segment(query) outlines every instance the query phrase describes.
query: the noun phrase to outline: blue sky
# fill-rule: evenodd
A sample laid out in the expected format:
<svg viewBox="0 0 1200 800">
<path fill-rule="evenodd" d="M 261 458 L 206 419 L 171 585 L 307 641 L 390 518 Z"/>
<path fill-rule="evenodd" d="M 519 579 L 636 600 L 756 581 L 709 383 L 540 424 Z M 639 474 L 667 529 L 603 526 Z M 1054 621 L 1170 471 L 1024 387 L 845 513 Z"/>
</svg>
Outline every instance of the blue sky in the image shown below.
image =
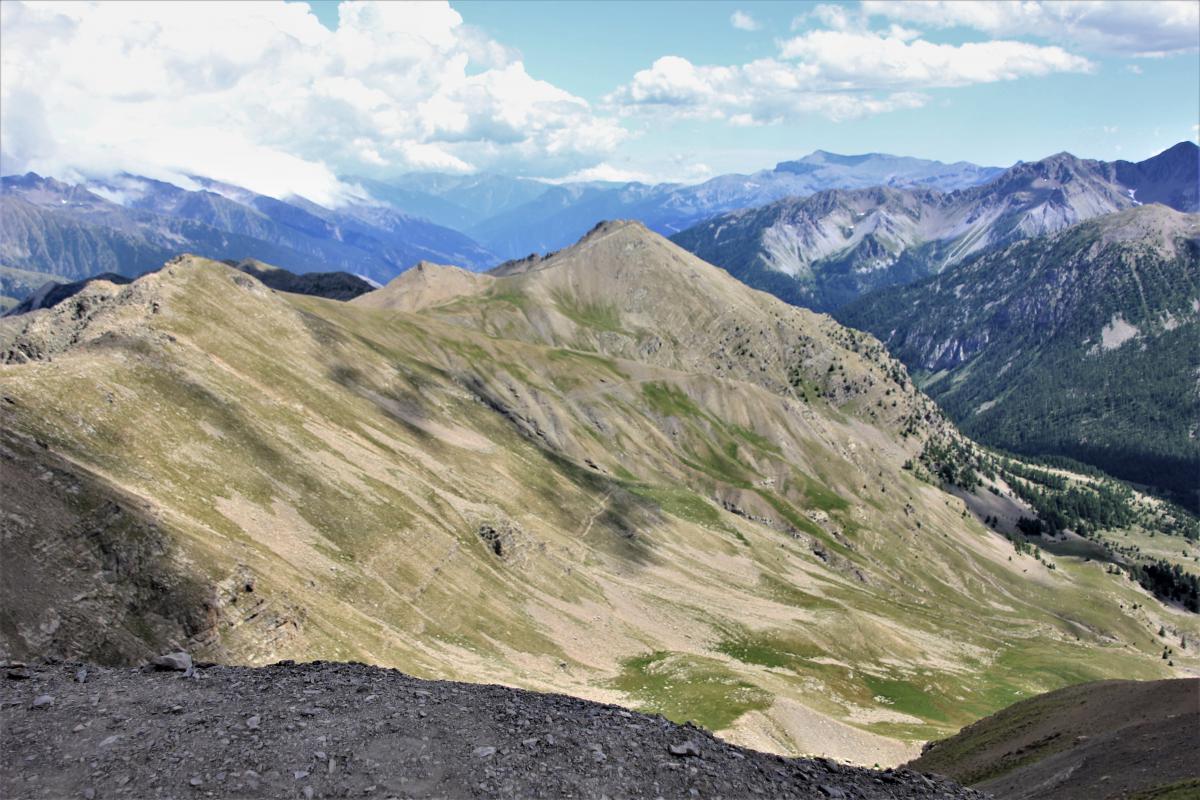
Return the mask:
<svg viewBox="0 0 1200 800">
<path fill-rule="evenodd" d="M 721 172 L 752 170 L 819 149 L 853 153 L 875 151 L 1004 166 L 1066 150 L 1081 156 L 1109 160 L 1146 158 L 1181 140 L 1197 138 L 1194 127 L 1200 120 L 1200 62 L 1195 52 L 1153 59 L 1091 48 L 1069 48 L 1088 57 L 1097 66 L 1092 73 L 1058 74 L 950 89 L 929 89 L 933 100 L 923 108 L 840 122 L 817 116 L 749 129 L 720 124 L 684 124 L 656 134 L 652 130 L 628 146 L 631 160 L 653 159 L 673 152 L 680 140 L 689 141 L 696 156 Z M 810 18 L 793 31 L 793 20 L 811 11 L 818 3 L 748 2 L 503 3 L 472 0 L 454 4 L 467 23 L 482 27 L 498 39 L 520 50 L 529 71 L 594 102 L 663 55 L 680 55 L 695 63 L 735 64 L 773 55 L 778 39 L 821 24 Z M 960 26 L 930 33 L 931 41 L 959 44 L 990 39 L 988 35 Z M 753 32 L 734 29 L 729 20 L 740 9 L 761 26 Z M 1045 42 L 1032 36 L 1020 36 L 1017 41 Z M 852 11 L 858 3 L 833 3 Z M 1192 39 L 1200 44 L 1200 31 L 1192 29 Z"/>
<path fill-rule="evenodd" d="M 1096 66 L 1088 73 L 1064 73 L 947 89 L 929 89 L 933 100 L 922 108 L 836 122 L 819 115 L 750 129 L 705 121 L 674 121 L 666 129 L 646 128 L 608 163 L 633 171 L 653 171 L 653 162 L 685 156 L 712 167 L 715 172 L 751 171 L 819 149 L 853 153 L 875 151 L 1004 166 L 1066 150 L 1087 158 L 1141 160 L 1183 139 L 1196 139 L 1195 125 L 1200 121 L 1200 60 L 1194 51 L 1151 58 L 1090 43 L 1070 50 L 1085 55 Z M 736 65 L 774 54 L 778 40 L 822 24 L 812 13 L 820 3 L 635 1 L 515 2 L 468 0 L 451 3 L 466 22 L 518 51 L 530 73 L 562 87 L 594 104 L 663 55 L 678 55 L 698 64 Z M 959 24 L 927 35 L 932 42 L 960 44 L 994 37 Z M 336 28 L 338 0 L 321 0 L 309 3 L 326 27 Z M 755 22 L 757 30 L 737 30 L 730 20 L 739 11 Z M 1026 34 L 1013 39 L 1046 44 L 1047 39 Z M 853 14 L 859 3 L 829 3 Z M 1200 33 L 1193 28 L 1191 39 L 1200 44 Z"/>
<path fill-rule="evenodd" d="M 1141 160 L 1183 139 L 1196 139 L 1200 114 L 1200 3 L 1186 2 L 855 2 L 833 3 L 735 2 L 335 2 L 31 4 L 14 0 L 0 4 L 0 170 L 83 176 L 125 170 L 173 180 L 200 173 L 278 195 L 291 192 L 334 203 L 350 189 L 340 175 L 386 177 L 408 171 L 496 172 L 562 180 L 590 178 L 696 181 L 720 173 L 761 169 L 818 149 L 847 153 L 875 151 L 1004 166 L 1066 150 L 1088 158 Z"/>
</svg>

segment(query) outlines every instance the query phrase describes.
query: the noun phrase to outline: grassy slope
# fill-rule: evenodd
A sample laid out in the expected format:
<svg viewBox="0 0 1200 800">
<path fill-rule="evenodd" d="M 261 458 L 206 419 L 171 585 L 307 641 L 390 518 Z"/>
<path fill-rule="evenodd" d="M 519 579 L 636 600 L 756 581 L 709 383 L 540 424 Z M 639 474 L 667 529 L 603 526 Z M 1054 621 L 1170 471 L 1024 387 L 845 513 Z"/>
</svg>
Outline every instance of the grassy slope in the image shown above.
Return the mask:
<svg viewBox="0 0 1200 800">
<path fill-rule="evenodd" d="M 1195 729 L 1200 720 L 1200 679 L 1150 682 L 1110 681 L 1070 687 L 1020 702 L 974 724 L 949 739 L 936 743 L 910 766 L 915 769 L 943 774 L 1007 799 L 1050 796 L 1066 798 L 1149 797 L 1195 796 L 1182 791 L 1200 785 L 1200 770 L 1194 760 Z"/>
<path fill-rule="evenodd" d="M 784 751 L 825 752 L 870 763 L 899 761 L 915 741 L 942 735 L 1030 693 L 1099 677 L 1164 677 L 1146 594 L 1091 565 L 1063 559 L 1052 574 L 975 523 L 957 500 L 909 477 L 899 466 L 916 449 L 895 435 L 900 419 L 870 419 L 893 397 L 879 367 L 815 328 L 816 350 L 851 367 L 848 379 L 812 363 L 804 379 L 824 385 L 825 397 L 808 404 L 748 381 L 679 370 L 689 348 L 677 348 L 670 364 L 651 364 L 594 352 L 631 321 L 584 296 L 572 312 L 538 318 L 553 342 L 500 338 L 484 327 L 539 330 L 502 291 L 453 313 L 396 314 L 310 297 L 278 295 L 216 263 L 181 264 L 138 283 L 161 303 L 158 314 L 131 312 L 113 334 L 45 362 L 0 367 L 4 422 L 154 504 L 193 570 L 217 582 L 249 569 L 288 635 L 226 607 L 213 655 L 255 664 L 280 658 L 356 659 L 400 667 L 416 674 L 502 682 L 625 702 L 711 725 L 746 743 Z M 833 738 L 804 723 L 803 708 L 837 721 Z M 484 525 L 505 532 L 502 559 L 477 533 Z M 1180 613 L 1172 622 L 1198 636 L 1196 621 Z M 840 389 L 870 377 L 873 384 L 861 394 Z M 745 517 L 723 510 L 716 498 L 738 505 Z M 590 351 L 562 346 L 561 336 Z"/>
</svg>

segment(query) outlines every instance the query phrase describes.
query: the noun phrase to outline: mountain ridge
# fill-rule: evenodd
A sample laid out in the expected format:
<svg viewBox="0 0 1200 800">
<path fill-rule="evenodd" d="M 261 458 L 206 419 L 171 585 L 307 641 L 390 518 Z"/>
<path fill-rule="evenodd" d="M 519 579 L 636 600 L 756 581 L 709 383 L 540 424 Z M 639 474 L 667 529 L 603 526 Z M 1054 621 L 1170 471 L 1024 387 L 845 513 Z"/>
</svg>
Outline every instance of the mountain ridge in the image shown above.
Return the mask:
<svg viewBox="0 0 1200 800">
<path fill-rule="evenodd" d="M 818 150 L 807 156 L 752 173 L 719 175 L 697 183 L 622 181 L 615 182 L 593 181 L 553 183 L 494 175 L 458 176 L 419 172 L 384 181 L 349 176 L 381 200 L 467 232 L 504 258 L 519 258 L 568 246 L 595 224 L 607 218 L 636 217 L 660 234 L 671 234 L 723 210 L 759 205 L 787 195 L 805 195 L 834 186 L 850 188 L 881 184 L 905 186 L 929 185 L 949 190 L 987 181 L 1001 170 L 963 162 L 949 163 L 877 153 L 846 157 Z"/>
<path fill-rule="evenodd" d="M 123 287 L 96 282 L 54 308 L 0 320 L 0 487 L 14 512 L 0 521 L 22 581 L 0 581 L 0 649 L 7 658 L 45 653 L 129 663 L 179 642 L 200 658 L 261 664 L 292 657 L 368 661 L 423 675 L 565 692 L 698 723 L 737 743 L 780 752 L 822 754 L 866 764 L 904 762 L 926 738 L 945 735 L 1015 699 L 1084 678 L 1164 677 L 1195 662 L 1190 650 L 1168 667 L 1152 634 L 1163 625 L 1200 637 L 1200 622 L 1094 561 L 1029 554 L 983 524 L 964 503 L 910 468 L 929 440 L 954 430 L 874 338 L 749 288 L 637 224 L 613 224 L 522 274 L 482 278 L 479 286 L 412 313 L 323 298 L 272 291 L 255 278 L 214 261 L 186 256 Z M 20 590 L 56 586 L 67 575 L 78 584 L 71 592 Z"/>
<path fill-rule="evenodd" d="M 430 257 L 483 266 L 492 258 L 463 234 L 400 215 L 386 208 L 354 207 L 336 212 L 299 200 L 289 203 L 211 181 L 195 192 L 154 180 L 129 176 L 114 184 L 74 185 L 32 174 L 0 178 L 0 258 L 10 265 L 78 280 L 106 270 L 131 277 L 155 268 L 181 251 L 190 250 L 215 258 L 255 258 L 302 272 L 340 267 L 384 282 L 415 261 Z M 123 200 L 125 205 L 107 199 L 101 193 Z"/>
<path fill-rule="evenodd" d="M 1139 165 L 1137 175 L 1157 175 L 1162 188 L 1138 178 L 1137 189 L 1120 184 L 1121 176 L 1134 174 L 1127 168 L 1061 153 L 1040 161 L 1019 163 L 984 184 L 947 193 L 893 188 L 822 192 L 804 199 L 784 199 L 768 205 L 722 215 L 672 237 L 674 241 L 759 288 L 771 291 L 787 301 L 831 311 L 868 292 L 924 278 L 987 248 L 1062 229 L 1083 220 L 1138 205 L 1129 192 L 1148 191 L 1179 200 L 1183 210 L 1194 210 L 1195 200 L 1173 188 L 1181 175 L 1200 170 L 1200 147 L 1183 143 Z M 1174 178 L 1161 178 L 1164 170 Z"/>
<path fill-rule="evenodd" d="M 875 293 L 837 312 L 843 322 L 874 332 L 910 367 L 923 387 L 970 435 L 990 444 L 1024 454 L 1063 455 L 1097 466 L 1120 478 L 1169 490 L 1192 510 L 1198 507 L 1191 476 L 1200 470 L 1200 457 L 1189 422 L 1195 411 L 1194 389 L 1187 375 L 1194 364 L 1200 290 L 1200 215 L 1181 213 L 1160 205 L 1146 205 L 1090 220 L 1063 231 L 978 255 L 921 282 Z M 1097 409 L 1089 397 L 1109 398 Z"/>
</svg>

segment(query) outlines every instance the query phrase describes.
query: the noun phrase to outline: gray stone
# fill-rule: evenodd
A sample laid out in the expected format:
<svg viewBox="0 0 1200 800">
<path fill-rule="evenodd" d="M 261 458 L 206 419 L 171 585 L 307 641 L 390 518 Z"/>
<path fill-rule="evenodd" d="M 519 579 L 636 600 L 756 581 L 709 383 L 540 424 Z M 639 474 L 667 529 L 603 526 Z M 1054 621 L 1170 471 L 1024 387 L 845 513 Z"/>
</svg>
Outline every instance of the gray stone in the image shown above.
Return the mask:
<svg viewBox="0 0 1200 800">
<path fill-rule="evenodd" d="M 697 745 L 691 739 L 678 744 L 669 745 L 669 752 L 673 755 L 683 757 L 696 757 L 700 756 L 700 751 Z"/>
<path fill-rule="evenodd" d="M 188 653 L 181 651 L 165 654 L 157 657 L 152 661 L 152 665 L 158 670 L 191 672 L 193 665 L 191 657 Z"/>
</svg>

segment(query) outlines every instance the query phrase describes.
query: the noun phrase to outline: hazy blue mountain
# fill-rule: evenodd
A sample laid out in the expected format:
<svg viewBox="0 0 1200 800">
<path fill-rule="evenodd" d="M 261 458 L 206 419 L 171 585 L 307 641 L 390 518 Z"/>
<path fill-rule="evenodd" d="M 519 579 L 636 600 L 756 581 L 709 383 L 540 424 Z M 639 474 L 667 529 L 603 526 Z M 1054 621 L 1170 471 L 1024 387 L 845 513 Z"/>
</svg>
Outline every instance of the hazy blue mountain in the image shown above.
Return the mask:
<svg viewBox="0 0 1200 800">
<path fill-rule="evenodd" d="M 0 266 L 0 314 L 18 305 L 22 300 L 46 285 L 64 282 L 63 278 L 43 273 L 9 267 Z"/>
<path fill-rule="evenodd" d="M 984 183 L 1003 170 L 961 162 L 955 164 L 875 153 L 851 156 L 818 151 L 798 160 L 782 162 L 774 168 L 747 175 L 735 174 L 720 175 L 697 185 L 596 182 L 549 184 L 532 180 L 491 175 L 467 176 L 418 173 L 383 182 L 351 177 L 375 197 L 403 211 L 463 230 L 490 250 L 508 259 L 559 249 L 572 243 L 601 220 L 617 218 L 637 219 L 655 231 L 669 236 L 722 212 L 759 205 L 789 196 L 806 196 L 829 188 L 859 188 L 877 186 L 929 187 L 947 191 Z"/>
<path fill-rule="evenodd" d="M 1138 164 L 1084 160 L 1063 152 L 1037 162 L 1019 163 L 983 184 L 946 193 L 934 188 L 881 187 L 824 191 L 805 198 L 791 197 L 762 206 L 719 215 L 673 237 L 677 243 L 755 287 L 768 291 L 790 302 L 822 310 L 834 310 L 873 290 L 916 281 L 988 248 L 1063 229 L 1084 220 L 1137 206 L 1142 196 L 1171 202 L 1181 211 L 1195 210 L 1194 183 L 1190 195 L 1186 182 L 1197 174 L 1197 145 L 1184 143 Z"/>
<path fill-rule="evenodd" d="M 347 179 L 366 187 L 375 198 L 389 203 L 399 210 L 460 229 L 466 230 L 490 218 L 531 201 L 547 191 L 553 185 L 532 179 L 491 174 L 460 175 L 428 172 L 406 174 L 384 181 L 355 177 Z"/>
<path fill-rule="evenodd" d="M 463 234 L 380 204 L 359 204 L 331 210 L 301 199 L 278 200 L 225 184 L 197 179 L 204 188 L 192 191 L 159 181 L 129 175 L 83 187 L 32 174 L 0 178 L 0 263 L 77 280 L 106 271 L 135 277 L 183 251 L 221 259 L 254 258 L 298 272 L 345 270 L 382 283 L 421 260 L 455 263 L 471 268 L 487 268 L 498 259 Z"/>
</svg>

